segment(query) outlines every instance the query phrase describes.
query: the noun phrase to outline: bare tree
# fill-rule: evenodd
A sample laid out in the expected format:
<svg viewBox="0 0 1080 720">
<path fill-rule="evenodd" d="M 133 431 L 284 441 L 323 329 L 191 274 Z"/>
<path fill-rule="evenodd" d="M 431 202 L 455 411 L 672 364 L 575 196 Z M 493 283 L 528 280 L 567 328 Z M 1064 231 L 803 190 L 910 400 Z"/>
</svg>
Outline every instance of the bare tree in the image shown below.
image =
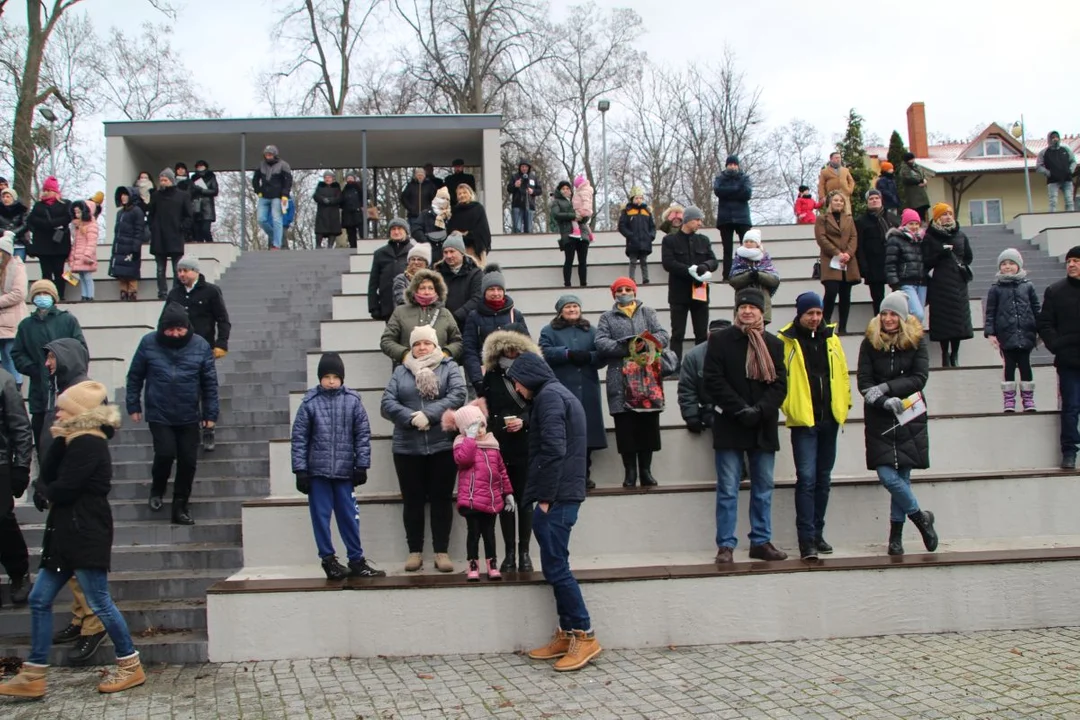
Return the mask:
<svg viewBox="0 0 1080 720">
<path fill-rule="evenodd" d="M 129 120 L 147 120 L 161 117 L 178 118 L 205 114 L 188 72 L 176 60 L 169 41 L 170 26 L 144 23 L 139 36 L 127 37 L 122 30 L 114 27 L 111 31 L 109 41 L 105 44 L 101 72 L 104 81 L 100 87 L 106 103 Z"/>
<path fill-rule="evenodd" d="M 658 213 L 677 198 L 676 184 L 680 166 L 680 151 L 677 140 L 678 130 L 668 104 L 668 93 L 675 80 L 668 71 L 650 66 L 643 75 L 639 91 L 630 94 L 631 118 L 616 129 L 625 145 L 629 165 L 632 170 L 630 181 L 636 179 L 641 182 Z"/>
<path fill-rule="evenodd" d="M 776 168 L 786 191 L 787 200 L 793 204 L 798 194 L 798 187 L 802 185 L 813 185 L 824 162 L 824 148 L 820 134 L 812 124 L 796 118 L 785 125 L 775 129 L 768 137 L 766 145 L 772 149 Z"/>
</svg>

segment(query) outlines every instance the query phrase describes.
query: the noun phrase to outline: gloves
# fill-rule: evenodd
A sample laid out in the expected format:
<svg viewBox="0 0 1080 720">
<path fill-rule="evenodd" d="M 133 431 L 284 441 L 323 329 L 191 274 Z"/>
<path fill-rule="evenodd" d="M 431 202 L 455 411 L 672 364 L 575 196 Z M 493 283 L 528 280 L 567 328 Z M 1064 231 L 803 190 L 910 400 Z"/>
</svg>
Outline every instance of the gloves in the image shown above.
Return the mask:
<svg viewBox="0 0 1080 720">
<path fill-rule="evenodd" d="M 706 271 L 700 274 L 700 282 L 704 283 L 709 281 L 712 276 L 712 271 Z"/>
<path fill-rule="evenodd" d="M 899 416 L 904 410 L 903 401 L 899 398 L 892 397 L 886 400 L 884 404 L 885 409 L 890 411 Z"/>
<path fill-rule="evenodd" d="M 367 482 L 367 476 L 368 472 L 366 468 L 354 468 L 352 475 L 352 484 L 354 488 L 364 484 Z"/>
<path fill-rule="evenodd" d="M 305 472 L 295 473 L 296 481 L 296 487 L 297 491 L 305 495 L 308 495 L 310 488 L 310 480 L 308 474 Z"/>
<path fill-rule="evenodd" d="M 480 422 L 474 422 L 467 427 L 465 433 L 466 437 L 475 439 L 478 435 L 480 426 Z"/>
<path fill-rule="evenodd" d="M 591 364 L 591 353 L 586 350 L 570 350 L 568 353 L 568 358 L 571 363 L 577 366 L 585 366 Z"/>
<path fill-rule="evenodd" d="M 35 488 L 33 496 L 33 503 L 36 509 L 41 512 L 45 512 L 49 506 L 48 498 L 43 494 L 39 485 L 35 483 Z"/>
<path fill-rule="evenodd" d="M 484 385 L 482 381 L 478 381 L 473 384 L 474 389 L 478 398 L 480 397 L 484 397 L 485 391 Z"/>
<path fill-rule="evenodd" d="M 864 394 L 865 401 L 869 404 L 876 404 L 885 394 L 889 389 L 887 383 L 882 383 L 868 389 Z"/>
<path fill-rule="evenodd" d="M 219 360 L 227 355 L 227 351 L 221 348 L 215 347 L 213 350 L 213 356 L 215 360 Z"/>
<path fill-rule="evenodd" d="M 11 493 L 14 498 L 21 498 L 28 487 L 30 482 L 30 469 L 27 467 L 11 467 L 9 472 Z"/>
<path fill-rule="evenodd" d="M 696 435 L 702 433 L 704 429 L 704 426 L 702 422 L 699 418 L 694 418 L 686 421 L 686 426 L 688 431 Z"/>
<path fill-rule="evenodd" d="M 426 415 L 421 411 L 415 411 L 411 417 L 411 424 L 419 430 L 424 431 L 428 429 L 430 425 L 430 422 Z"/>
<path fill-rule="evenodd" d="M 503 512 L 512 514 L 516 512 L 517 506 L 514 496 L 511 494 L 507 494 L 504 499 L 504 507 Z"/>
<path fill-rule="evenodd" d="M 739 411 L 735 414 L 735 418 L 746 428 L 753 428 L 758 426 L 761 420 L 762 413 L 760 408 L 757 405 L 749 406 Z"/>
</svg>

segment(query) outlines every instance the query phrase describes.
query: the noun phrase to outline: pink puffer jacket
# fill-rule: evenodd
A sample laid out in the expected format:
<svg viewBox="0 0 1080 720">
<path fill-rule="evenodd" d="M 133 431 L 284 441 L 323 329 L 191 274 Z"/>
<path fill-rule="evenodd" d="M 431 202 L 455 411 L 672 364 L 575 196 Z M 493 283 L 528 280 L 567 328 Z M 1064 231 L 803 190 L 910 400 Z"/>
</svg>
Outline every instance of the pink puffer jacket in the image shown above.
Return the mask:
<svg viewBox="0 0 1080 720">
<path fill-rule="evenodd" d="M 490 514 L 499 514 L 504 506 L 504 496 L 512 492 L 512 487 L 501 455 L 497 447 L 485 447 L 479 444 L 476 439 L 460 436 L 455 441 L 453 451 L 454 459 L 458 469 L 458 507 Z"/>
<path fill-rule="evenodd" d="M 68 262 L 71 270 L 75 272 L 95 272 L 98 266 L 97 251 L 99 228 L 96 220 L 93 216 L 96 206 L 93 202 L 89 200 L 85 201 L 90 217 L 86 220 L 76 220 L 72 222 L 73 228 L 71 247 Z"/>
</svg>

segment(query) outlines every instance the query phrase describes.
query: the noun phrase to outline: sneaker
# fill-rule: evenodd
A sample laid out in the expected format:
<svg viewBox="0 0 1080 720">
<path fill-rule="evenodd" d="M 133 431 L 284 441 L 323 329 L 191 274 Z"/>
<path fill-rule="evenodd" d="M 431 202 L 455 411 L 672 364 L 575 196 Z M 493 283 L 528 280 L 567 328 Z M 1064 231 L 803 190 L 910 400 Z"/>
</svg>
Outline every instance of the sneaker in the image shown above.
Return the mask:
<svg viewBox="0 0 1080 720">
<path fill-rule="evenodd" d="M 328 580 L 342 580 L 349 576 L 349 569 L 343 566 L 334 555 L 322 558 L 322 567 Z"/>
<path fill-rule="evenodd" d="M 81 637 L 81 628 L 79 625 L 69 624 L 67 627 L 55 633 L 52 639 L 53 644 L 65 644 L 73 642 Z"/>
<path fill-rule="evenodd" d="M 565 655 L 554 663 L 554 669 L 560 672 L 575 671 L 581 669 L 595 658 L 602 650 L 594 632 L 589 632 L 574 630 L 571 635 L 568 649 Z"/>
<path fill-rule="evenodd" d="M 202 447 L 205 452 L 213 452 L 215 449 L 215 429 L 211 427 L 205 427 L 202 432 Z"/>
<path fill-rule="evenodd" d="M 13 678 L 0 685 L 0 695 L 35 699 L 44 697 L 46 693 L 46 676 L 47 666 L 23 663 L 18 674 Z"/>
<path fill-rule="evenodd" d="M 350 561 L 348 564 L 349 570 L 348 577 L 386 577 L 386 572 L 371 566 L 366 558 L 362 558 L 358 561 Z"/>
<path fill-rule="evenodd" d="M 102 631 L 92 635 L 81 635 L 68 655 L 68 660 L 75 664 L 81 664 L 90 661 L 104 641 L 107 633 Z"/>
<path fill-rule="evenodd" d="M 501 573 L 497 566 L 495 558 L 487 558 L 487 576 L 489 580 L 501 580 Z"/>
<path fill-rule="evenodd" d="M 818 551 L 815 543 L 809 542 L 799 542 L 800 558 L 805 561 L 816 561 L 818 558 Z"/>
<path fill-rule="evenodd" d="M 163 501 L 162 497 L 151 495 L 148 502 L 149 509 L 153 512 L 158 512 L 162 510 L 163 506 Z"/>
<path fill-rule="evenodd" d="M 468 560 L 467 581 L 470 582 L 479 582 L 479 568 L 477 560 Z"/>
<path fill-rule="evenodd" d="M 100 693 L 114 693 L 142 685 L 146 680 L 144 672 L 139 659 L 139 655 L 136 651 L 131 656 L 117 659 L 117 669 L 115 673 L 99 684 L 98 689 Z"/>
<path fill-rule="evenodd" d="M 749 553 L 751 559 L 767 561 L 781 561 L 787 559 L 787 554 L 779 550 L 770 542 L 751 546 Z"/>
<path fill-rule="evenodd" d="M 833 547 L 828 543 L 821 537 L 816 539 L 816 548 L 819 554 L 832 554 L 834 551 Z"/>
<path fill-rule="evenodd" d="M 405 564 L 404 569 L 407 572 L 415 572 L 420 570 L 423 566 L 422 554 L 418 552 L 410 553 Z"/>
<path fill-rule="evenodd" d="M 535 660 L 549 660 L 563 657 L 569 651 L 571 634 L 561 629 L 557 629 L 549 643 L 544 646 L 532 650 L 527 653 L 528 657 Z"/>
</svg>

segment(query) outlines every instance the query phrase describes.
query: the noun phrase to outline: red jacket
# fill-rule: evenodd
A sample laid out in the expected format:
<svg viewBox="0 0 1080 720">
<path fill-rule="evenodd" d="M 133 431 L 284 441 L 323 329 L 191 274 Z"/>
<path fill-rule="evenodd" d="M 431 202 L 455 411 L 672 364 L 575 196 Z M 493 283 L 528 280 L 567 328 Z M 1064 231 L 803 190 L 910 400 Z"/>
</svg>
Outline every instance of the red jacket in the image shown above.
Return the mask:
<svg viewBox="0 0 1080 720">
<path fill-rule="evenodd" d="M 495 515 L 501 512 L 504 506 L 504 496 L 514 492 L 502 458 L 497 446 L 481 446 L 476 439 L 460 436 L 455 441 L 453 451 L 454 459 L 458 469 L 458 507 Z"/>
<path fill-rule="evenodd" d="M 794 208 L 796 219 L 798 224 L 813 224 L 817 221 L 815 211 L 821 207 L 821 203 L 815 202 L 812 198 L 799 196 L 796 200 Z"/>
</svg>

